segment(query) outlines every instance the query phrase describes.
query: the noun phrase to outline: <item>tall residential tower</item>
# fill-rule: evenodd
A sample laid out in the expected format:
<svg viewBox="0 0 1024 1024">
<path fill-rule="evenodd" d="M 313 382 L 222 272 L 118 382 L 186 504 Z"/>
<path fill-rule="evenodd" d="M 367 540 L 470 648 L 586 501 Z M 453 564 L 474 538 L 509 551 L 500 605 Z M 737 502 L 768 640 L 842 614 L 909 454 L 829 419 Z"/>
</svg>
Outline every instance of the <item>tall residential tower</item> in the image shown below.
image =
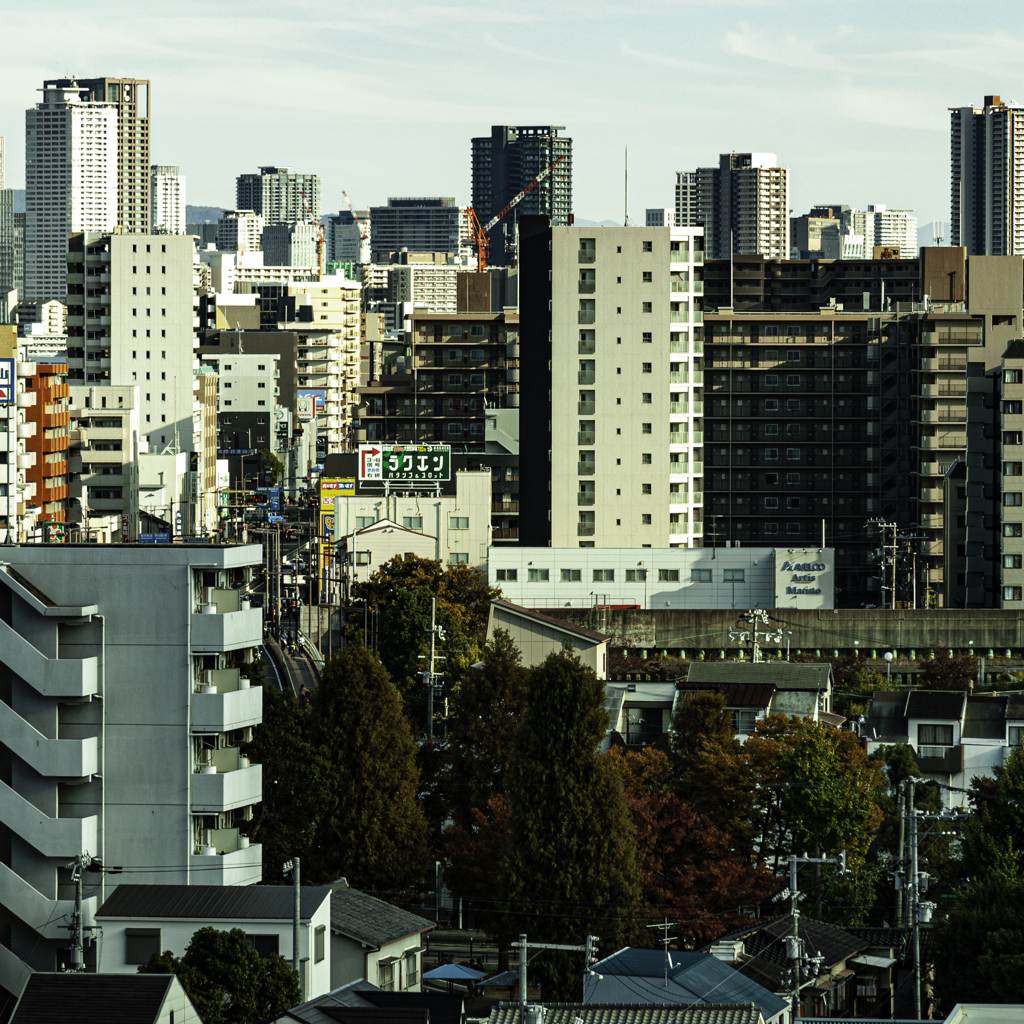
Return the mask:
<svg viewBox="0 0 1024 1024">
<path fill-rule="evenodd" d="M 180 174 L 180 167 L 173 165 L 153 165 L 151 169 L 151 207 L 152 229 L 154 234 L 186 234 L 186 206 L 185 177 Z"/>
<path fill-rule="evenodd" d="M 321 216 L 319 175 L 294 173 L 288 167 L 262 166 L 256 174 L 241 174 L 236 179 L 236 207 L 240 210 L 250 210 L 261 216 L 265 224 L 293 224 L 301 222 L 318 222 Z"/>
</svg>

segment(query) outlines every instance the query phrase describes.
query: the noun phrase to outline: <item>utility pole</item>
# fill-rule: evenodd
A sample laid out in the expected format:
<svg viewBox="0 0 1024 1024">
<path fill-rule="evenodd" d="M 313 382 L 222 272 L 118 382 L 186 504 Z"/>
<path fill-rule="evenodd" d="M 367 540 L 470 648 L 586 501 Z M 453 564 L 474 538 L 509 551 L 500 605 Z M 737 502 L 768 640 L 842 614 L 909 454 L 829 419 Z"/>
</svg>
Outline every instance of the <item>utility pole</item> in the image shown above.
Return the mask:
<svg viewBox="0 0 1024 1024">
<path fill-rule="evenodd" d="M 304 980 L 300 972 L 300 933 L 301 911 L 300 882 L 300 858 L 295 857 L 283 864 L 282 869 L 284 874 L 291 873 L 292 877 L 294 894 L 293 917 L 293 952 L 292 963 L 293 969 L 298 977 L 303 1000 L 305 999 L 305 991 Z"/>
<path fill-rule="evenodd" d="M 906 780 L 901 784 L 897 804 L 899 812 L 898 833 L 898 846 L 896 898 L 896 915 L 895 919 L 898 927 L 904 927 L 904 881 L 906 873 L 904 869 L 906 791 Z"/>
<path fill-rule="evenodd" d="M 911 871 L 912 885 L 910 897 L 912 902 L 913 951 L 915 988 L 914 992 L 915 1002 L 915 1017 L 922 1020 L 921 1007 L 920 919 L 919 904 L 918 822 L 918 812 L 914 805 L 915 779 L 908 779 L 910 825 Z"/>
<path fill-rule="evenodd" d="M 760 609 L 755 609 L 750 611 L 741 619 L 750 624 L 749 630 L 739 626 L 729 628 L 729 638 L 731 642 L 749 643 L 751 648 L 751 662 L 756 663 L 761 662 L 761 641 L 770 642 L 776 644 L 782 644 L 783 633 L 781 629 L 770 629 L 768 613 Z M 758 629 L 759 622 L 764 624 L 765 629 Z"/>
<path fill-rule="evenodd" d="M 669 943 L 677 937 L 668 935 L 669 921 L 666 915 L 662 924 L 647 925 L 648 929 L 664 929 L 664 936 L 660 941 L 663 943 L 665 956 L 664 971 L 664 987 L 668 989 L 668 973 L 670 965 L 670 959 L 668 947 Z"/>
<path fill-rule="evenodd" d="M 77 972 L 84 971 L 83 902 L 83 881 L 82 876 L 89 855 L 76 855 L 73 865 L 73 879 L 75 883 L 75 912 L 72 926 L 73 930 L 71 949 L 71 969 Z"/>
<path fill-rule="evenodd" d="M 436 618 L 436 598 L 432 597 L 431 606 L 430 651 L 427 669 L 423 674 L 427 687 L 427 739 L 433 741 L 433 723 L 435 679 L 434 667 L 435 657 L 435 642 L 437 633 Z"/>
<path fill-rule="evenodd" d="M 599 939 L 595 936 L 588 935 L 585 944 L 528 943 L 526 933 L 520 933 L 518 942 L 519 952 L 519 1024 L 524 1024 L 527 998 L 527 964 L 528 948 L 570 951 L 584 951 L 586 956 L 584 969 L 588 971 L 594 950 Z"/>
</svg>

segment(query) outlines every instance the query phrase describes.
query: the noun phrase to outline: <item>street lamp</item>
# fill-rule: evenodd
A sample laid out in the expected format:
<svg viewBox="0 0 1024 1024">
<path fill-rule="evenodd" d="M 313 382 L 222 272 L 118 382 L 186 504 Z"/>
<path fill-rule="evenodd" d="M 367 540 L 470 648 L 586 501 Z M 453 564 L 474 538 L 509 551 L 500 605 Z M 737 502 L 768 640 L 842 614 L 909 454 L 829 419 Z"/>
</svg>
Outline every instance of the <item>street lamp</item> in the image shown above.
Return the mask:
<svg viewBox="0 0 1024 1024">
<path fill-rule="evenodd" d="M 784 633 L 786 645 L 786 661 L 789 662 L 790 660 L 790 638 L 792 634 L 792 630 L 785 630 Z"/>
<path fill-rule="evenodd" d="M 894 656 L 891 651 L 887 651 L 884 655 L 885 660 L 887 664 L 887 690 L 891 689 L 891 666 Z"/>
</svg>

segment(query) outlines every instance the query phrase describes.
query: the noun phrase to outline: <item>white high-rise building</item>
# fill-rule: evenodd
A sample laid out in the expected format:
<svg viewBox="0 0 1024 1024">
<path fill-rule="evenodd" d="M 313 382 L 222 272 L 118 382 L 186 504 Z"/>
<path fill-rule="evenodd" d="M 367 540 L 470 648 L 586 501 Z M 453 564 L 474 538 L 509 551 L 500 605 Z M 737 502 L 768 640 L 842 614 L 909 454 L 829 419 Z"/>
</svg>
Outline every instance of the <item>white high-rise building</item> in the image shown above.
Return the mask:
<svg viewBox="0 0 1024 1024">
<path fill-rule="evenodd" d="M 66 88 L 47 83 L 42 103 L 26 112 L 26 186 L 25 299 L 64 299 L 67 293 L 66 262 L 68 235 L 80 231 L 110 232 L 118 218 L 118 116 L 116 104 L 81 100 L 81 91 L 75 83 Z"/>
<path fill-rule="evenodd" d="M 951 245 L 967 247 L 967 255 L 1024 255 L 1024 106 L 1002 102 L 1000 95 L 988 95 L 981 110 L 970 106 L 951 109 Z"/>
<path fill-rule="evenodd" d="M 152 233 L 157 234 L 186 234 L 186 206 L 185 177 L 180 174 L 180 167 L 173 165 L 153 165 L 151 171 L 151 203 Z"/>
<path fill-rule="evenodd" d="M 646 209 L 646 226 L 651 227 L 670 227 L 675 225 L 676 212 L 674 208 L 664 208 L 650 209 Z"/>
<path fill-rule="evenodd" d="M 227 252 L 252 252 L 259 251 L 261 247 L 261 238 L 265 222 L 262 216 L 250 210 L 238 210 L 234 211 L 225 211 L 224 215 L 217 223 L 216 246 L 217 250 Z"/>
<path fill-rule="evenodd" d="M 371 262 L 370 231 L 371 223 L 369 210 L 355 211 L 355 215 L 346 209 L 335 215 L 329 215 L 324 219 L 327 228 L 328 262 L 351 262 L 355 264 L 363 264 Z"/>
<path fill-rule="evenodd" d="M 889 209 L 886 205 L 875 204 L 867 206 L 864 212 L 852 210 L 853 228 L 854 233 L 863 235 L 865 240 L 865 258 L 871 258 L 873 247 L 881 247 L 891 249 L 898 248 L 903 259 L 917 257 L 917 220 L 912 210 L 902 209 Z"/>
</svg>

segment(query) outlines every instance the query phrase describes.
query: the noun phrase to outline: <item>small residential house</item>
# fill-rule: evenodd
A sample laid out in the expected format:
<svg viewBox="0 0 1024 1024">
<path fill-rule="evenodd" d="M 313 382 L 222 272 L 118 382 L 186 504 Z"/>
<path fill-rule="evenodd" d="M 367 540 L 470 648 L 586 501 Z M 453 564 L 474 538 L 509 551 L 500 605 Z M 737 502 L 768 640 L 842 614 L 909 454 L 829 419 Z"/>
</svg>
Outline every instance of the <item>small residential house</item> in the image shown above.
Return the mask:
<svg viewBox="0 0 1024 1024">
<path fill-rule="evenodd" d="M 491 604 L 488 622 L 487 639 L 491 639 L 496 629 L 503 629 L 509 633 L 521 652 L 523 666 L 528 667 L 541 663 L 550 653 L 560 651 L 567 641 L 572 646 L 583 663 L 594 670 L 599 679 L 608 679 L 608 635 L 574 625 L 530 608 L 525 608 L 503 600 L 494 600 Z"/>
<path fill-rule="evenodd" d="M 629 1002 L 600 1004 L 560 1003 L 549 1003 L 529 1008 L 533 1012 L 526 1018 L 544 1024 L 767 1024 L 761 1010 L 754 1004 L 726 1004 L 718 1002 L 698 1005 L 665 1005 L 654 1003 Z M 514 1002 L 503 1002 L 492 1008 L 488 1024 L 519 1024 L 519 1005 Z"/>
<path fill-rule="evenodd" d="M 708 952 L 686 952 L 653 950 L 625 947 L 595 964 L 583 975 L 583 996 L 585 1005 L 635 1003 L 696 1005 L 710 1003 L 751 1004 L 759 1010 L 766 1024 L 786 1024 L 789 1002 Z"/>
<path fill-rule="evenodd" d="M 168 974 L 107 974 L 70 973 L 34 973 L 29 976 L 9 1024 L 167 1024 L 202 1024 L 201 1019 L 177 978 Z"/>
<path fill-rule="evenodd" d="M 359 979 L 280 1013 L 265 1024 L 398 1024 L 467 1024 L 464 997 L 460 994 L 450 994 L 432 991 L 385 992 L 369 982 Z"/>
<path fill-rule="evenodd" d="M 812 663 L 724 661 L 720 662 L 691 662 L 686 682 L 687 688 L 712 689 L 726 685 L 755 685 L 773 688 L 767 705 L 737 705 L 736 710 L 748 712 L 762 710 L 766 714 L 783 714 L 799 717 L 808 717 L 838 725 L 844 720 L 832 714 L 832 696 L 834 682 L 831 663 Z M 748 691 L 744 699 L 751 700 L 756 694 Z M 768 692 L 759 690 L 758 699 L 762 699 Z M 738 696 L 738 691 L 729 691 L 726 696 Z"/>
<path fill-rule="evenodd" d="M 926 777 L 957 789 L 968 789 L 973 777 L 994 777 L 994 768 L 1002 765 L 1012 749 L 1020 745 L 1024 736 L 1024 694 L 970 696 L 966 691 L 899 690 L 874 693 L 868 714 L 860 730 L 870 753 L 882 745 L 907 744 L 913 748 L 920 770 Z M 947 807 L 966 807 L 967 794 L 942 790 L 942 800 Z"/>
<path fill-rule="evenodd" d="M 196 930 L 209 926 L 222 930 L 243 929 L 252 946 L 264 956 L 276 952 L 291 962 L 293 942 L 294 892 L 292 886 L 118 885 L 96 913 L 95 921 L 102 930 L 103 940 L 98 946 L 98 972 L 131 975 L 155 953 L 167 951 L 181 957 Z M 300 889 L 300 950 L 302 991 L 307 998 L 327 992 L 331 987 L 331 944 L 326 940 L 330 919 L 330 887 L 305 886 Z"/>
<path fill-rule="evenodd" d="M 605 689 L 605 706 L 609 716 L 609 727 L 603 750 L 613 746 L 624 746 L 633 751 L 652 746 L 667 753 L 670 749 L 672 720 L 678 693 L 674 680 L 634 681 L 607 681 Z"/>
<path fill-rule="evenodd" d="M 435 927 L 435 923 L 350 887 L 342 879 L 335 887 L 330 899 L 331 961 L 330 989 L 333 990 L 360 979 L 366 979 L 384 992 L 417 992 L 421 991 L 422 955 L 424 948 L 424 934 Z"/>
</svg>

